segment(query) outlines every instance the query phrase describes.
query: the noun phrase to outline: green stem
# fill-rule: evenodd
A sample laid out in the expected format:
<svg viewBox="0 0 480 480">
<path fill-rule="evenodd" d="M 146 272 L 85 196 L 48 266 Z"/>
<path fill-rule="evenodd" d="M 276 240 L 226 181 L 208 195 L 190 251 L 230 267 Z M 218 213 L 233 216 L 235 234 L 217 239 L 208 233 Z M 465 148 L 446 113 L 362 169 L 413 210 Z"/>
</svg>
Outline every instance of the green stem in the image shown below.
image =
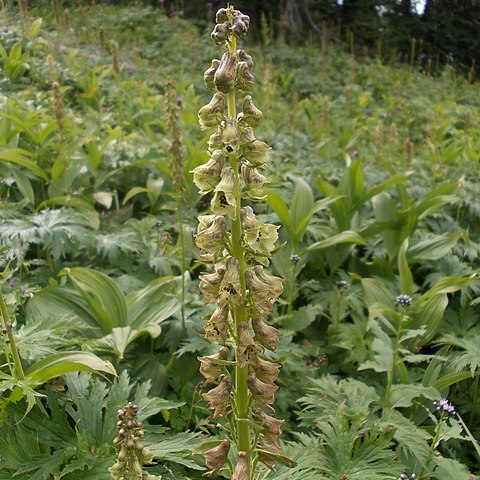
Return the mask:
<svg viewBox="0 0 480 480">
<path fill-rule="evenodd" d="M 179 239 L 181 251 L 181 273 L 182 277 L 181 300 L 181 315 L 182 329 L 185 336 L 186 334 L 185 305 L 185 281 L 186 259 L 185 244 L 184 240 L 183 217 L 183 203 L 181 195 L 179 195 L 177 208 L 178 214 L 178 218 L 177 218 L 179 230 Z"/>
<path fill-rule="evenodd" d="M 392 386 L 393 384 L 395 367 L 396 367 L 398 359 L 398 352 L 400 345 L 400 337 L 402 333 L 402 326 L 404 318 L 403 312 L 400 318 L 398 324 L 395 341 L 392 352 L 392 368 L 387 374 L 387 385 L 383 405 L 384 405 L 384 409 L 388 407 L 390 399 Z"/>
<path fill-rule="evenodd" d="M 249 321 L 247 309 L 245 304 L 246 288 L 246 282 L 245 278 L 246 264 L 242 241 L 241 204 L 242 197 L 240 188 L 239 161 L 237 155 L 230 155 L 230 165 L 235 173 L 235 178 L 234 189 L 236 204 L 236 218 L 232 222 L 232 249 L 231 254 L 239 261 L 239 269 L 241 292 L 244 302 L 240 305 L 234 308 L 234 317 L 235 331 L 238 331 L 238 324 Z M 237 434 L 237 447 L 239 451 L 243 451 L 250 455 L 250 432 L 248 423 L 249 405 L 248 374 L 248 366 L 240 368 L 237 363 L 235 370 L 235 400 L 237 419 L 236 418 Z M 235 89 L 227 95 L 228 118 L 236 118 L 236 104 Z M 232 35 L 228 50 L 236 52 L 236 38 Z M 250 458 L 247 463 L 250 464 Z"/>
<path fill-rule="evenodd" d="M 10 343 L 10 348 L 13 360 L 15 366 L 15 370 L 17 375 L 20 380 L 24 380 L 26 378 L 24 372 L 18 352 L 15 340 L 13 334 L 12 329 L 8 328 L 9 320 L 6 304 L 2 293 L 0 290 L 0 311 L 3 318 L 3 322 L 8 329 L 7 335 Z"/>
</svg>

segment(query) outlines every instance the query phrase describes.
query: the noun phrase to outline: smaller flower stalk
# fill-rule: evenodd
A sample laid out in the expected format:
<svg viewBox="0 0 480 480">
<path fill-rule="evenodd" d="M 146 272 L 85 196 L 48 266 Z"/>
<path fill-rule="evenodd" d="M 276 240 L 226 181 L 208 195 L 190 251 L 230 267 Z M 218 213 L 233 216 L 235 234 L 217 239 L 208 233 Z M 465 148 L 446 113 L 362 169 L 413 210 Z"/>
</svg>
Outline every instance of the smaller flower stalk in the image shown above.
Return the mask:
<svg viewBox="0 0 480 480">
<path fill-rule="evenodd" d="M 268 316 L 273 313 L 275 300 L 283 293 L 283 280 L 266 272 L 278 238 L 278 226 L 264 223 L 256 216 L 253 207 L 241 205 L 243 201 L 256 202 L 265 199 L 264 186 L 268 179 L 261 173 L 267 166 L 271 148 L 263 141 L 256 139 L 253 129 L 260 125 L 263 115 L 254 102 L 250 92 L 254 84 L 252 57 L 237 47 L 237 40 L 245 39 L 251 19 L 231 6 L 219 10 L 216 15 L 216 25 L 211 35 L 214 42 L 225 49 L 220 59 L 214 59 L 204 75 L 205 84 L 214 94 L 207 105 L 201 108 L 198 115 L 202 130 L 212 130 L 208 142 L 209 161 L 193 170 L 193 180 L 201 195 L 211 194 L 210 212 L 200 216 L 195 241 L 202 260 L 213 265 L 212 272 L 201 274 L 199 287 L 205 298 L 205 305 L 216 303 L 213 313 L 207 317 L 204 327 L 205 338 L 220 346 L 214 355 L 199 357 L 201 374 L 205 379 L 203 386 L 213 386 L 203 395 L 216 420 L 226 420 L 223 430 L 229 432 L 217 445 L 203 453 L 210 476 L 222 472 L 231 465 L 230 480 L 251 480 L 257 477 L 257 466 L 262 463 L 273 471 L 278 460 L 293 467 L 294 463 L 279 456 L 280 448 L 278 440 L 282 432 L 283 420 L 275 419 L 273 406 L 278 388 L 276 382 L 280 372 L 280 365 L 264 356 L 266 351 L 274 352 L 280 343 L 281 332 L 267 322 Z"/>
<path fill-rule="evenodd" d="M 138 419 L 138 406 L 130 402 L 126 406 L 117 412 L 118 422 L 117 421 L 118 433 L 113 442 L 115 446 L 117 454 L 117 462 L 109 468 L 109 472 L 112 479 L 117 480 L 161 480 L 158 476 L 151 475 L 143 470 L 142 465 L 151 462 L 153 458 L 153 453 L 147 448 L 143 446 L 142 441 L 144 434 L 142 429 L 143 425 Z"/>
</svg>

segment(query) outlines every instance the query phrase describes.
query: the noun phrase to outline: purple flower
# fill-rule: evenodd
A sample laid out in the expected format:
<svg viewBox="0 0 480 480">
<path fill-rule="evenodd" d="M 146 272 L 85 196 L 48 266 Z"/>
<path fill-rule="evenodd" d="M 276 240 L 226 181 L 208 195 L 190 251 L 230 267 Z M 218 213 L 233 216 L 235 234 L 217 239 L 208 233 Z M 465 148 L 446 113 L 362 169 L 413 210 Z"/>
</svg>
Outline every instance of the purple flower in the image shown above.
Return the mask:
<svg viewBox="0 0 480 480">
<path fill-rule="evenodd" d="M 183 105 L 184 101 L 184 97 L 182 96 L 178 96 L 176 99 L 176 101 L 177 105 L 181 107 Z"/>
<path fill-rule="evenodd" d="M 455 408 L 447 399 L 441 399 L 441 400 L 434 402 L 434 406 L 435 406 L 437 410 L 442 411 L 446 413 L 454 415 L 456 413 Z"/>
<path fill-rule="evenodd" d="M 9 287 L 11 288 L 15 287 L 16 284 L 14 279 L 10 279 L 8 283 Z"/>
</svg>

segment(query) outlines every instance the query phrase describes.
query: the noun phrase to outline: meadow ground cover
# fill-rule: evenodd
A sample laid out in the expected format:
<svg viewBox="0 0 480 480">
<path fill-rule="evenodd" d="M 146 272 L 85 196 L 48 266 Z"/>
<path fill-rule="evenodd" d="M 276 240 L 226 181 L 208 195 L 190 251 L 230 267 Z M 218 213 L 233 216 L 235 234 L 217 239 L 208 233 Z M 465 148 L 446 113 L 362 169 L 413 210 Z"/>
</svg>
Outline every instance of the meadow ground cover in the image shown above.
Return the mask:
<svg viewBox="0 0 480 480">
<path fill-rule="evenodd" d="M 197 112 L 212 99 L 202 77 L 214 58 L 222 58 L 208 30 L 157 9 L 96 6 L 58 10 L 30 8 L 27 17 L 4 6 L 1 16 L 0 241 L 2 267 L 0 405 L 0 479 L 107 479 L 120 473 L 109 468 L 129 458 L 139 476 L 200 479 L 205 472 L 203 453 L 216 449 L 237 426 L 210 417 L 197 356 L 205 361 L 219 350 L 203 336 L 216 305 L 205 305 L 199 288 L 212 272 L 204 260 L 209 251 L 196 235 L 198 218 L 207 215 L 214 192 L 199 194 L 192 171 L 200 172 L 211 156 L 206 152 L 211 132 L 200 130 Z M 312 40 L 299 47 L 265 36 L 257 43 L 247 37 L 240 45 L 254 59 L 252 98 L 264 114 L 254 136 L 273 147 L 267 164 L 264 201 L 246 202 L 271 235 L 278 229 L 277 251 L 253 249 L 252 257 L 285 283 L 268 322 L 283 334 L 265 360 L 281 364 L 274 416 L 283 420 L 281 441 L 272 431 L 267 441 L 282 444 L 282 453 L 263 454 L 264 463 L 277 471 L 259 465 L 255 479 L 473 479 L 479 474 L 480 454 L 480 333 L 478 315 L 480 104 L 479 89 L 448 66 L 434 78 L 410 66 L 381 64 L 376 58 L 356 60 L 341 48 Z M 232 449 L 214 475 L 229 478 L 238 458 Z M 248 422 L 251 438 L 261 435 L 256 424 Z M 139 440 L 128 446 L 121 428 Z M 229 367 L 229 357 L 216 363 Z"/>
</svg>

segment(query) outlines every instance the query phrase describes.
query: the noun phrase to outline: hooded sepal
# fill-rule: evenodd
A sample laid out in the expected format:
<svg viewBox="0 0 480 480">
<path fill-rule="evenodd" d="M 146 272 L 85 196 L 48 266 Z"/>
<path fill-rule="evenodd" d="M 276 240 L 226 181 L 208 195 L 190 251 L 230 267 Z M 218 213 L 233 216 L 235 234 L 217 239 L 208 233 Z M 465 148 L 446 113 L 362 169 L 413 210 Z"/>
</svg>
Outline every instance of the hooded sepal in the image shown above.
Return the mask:
<svg viewBox="0 0 480 480">
<path fill-rule="evenodd" d="M 227 459 L 230 446 L 230 439 L 224 439 L 218 446 L 204 452 L 201 454 L 205 457 L 206 467 L 211 470 L 204 475 L 210 476 L 218 472 L 224 465 Z"/>
<path fill-rule="evenodd" d="M 227 94 L 234 90 L 235 82 L 235 75 L 237 63 L 238 61 L 237 57 L 236 52 L 230 51 L 226 51 L 223 55 L 220 63 L 215 73 L 214 78 L 214 83 L 217 89 L 222 92 Z"/>
<path fill-rule="evenodd" d="M 215 261 L 222 250 L 227 224 L 226 218 L 221 215 L 206 215 L 198 217 L 199 223 L 197 230 L 197 233 L 194 240 L 196 245 L 199 249 L 201 258 L 210 261 Z"/>
<path fill-rule="evenodd" d="M 249 475 L 248 460 L 248 456 L 247 452 L 240 451 L 238 452 L 237 463 L 235 469 L 232 475 L 231 480 L 249 480 L 250 476 Z"/>
<path fill-rule="evenodd" d="M 214 127 L 220 125 L 224 118 L 224 113 L 226 102 L 226 98 L 224 94 L 220 92 L 216 92 L 209 103 L 200 109 L 198 115 L 200 125 L 202 130 Z"/>
<path fill-rule="evenodd" d="M 257 356 L 260 351 L 253 338 L 250 333 L 250 328 L 248 322 L 239 322 L 237 330 L 237 364 L 239 368 L 242 368 L 249 364 L 256 361 Z"/>
<path fill-rule="evenodd" d="M 217 185 L 214 190 L 215 193 L 211 201 L 211 209 L 213 213 L 220 215 L 227 215 L 234 220 L 236 219 L 236 213 L 237 203 L 234 192 L 235 184 L 235 173 L 232 167 L 226 166 L 222 169 L 221 180 Z"/>
<path fill-rule="evenodd" d="M 216 309 L 207 322 L 204 327 L 205 334 L 205 338 L 211 342 L 218 342 L 222 344 L 225 344 L 228 337 L 228 322 L 229 308 L 227 303 L 222 305 L 218 304 Z"/>
<path fill-rule="evenodd" d="M 227 347 L 221 347 L 219 351 L 215 355 L 196 357 L 200 362 L 200 367 L 199 372 L 204 376 L 206 380 L 204 381 L 203 386 L 206 386 L 211 383 L 215 382 L 224 370 L 224 366 L 215 362 L 218 360 L 226 360 L 229 355 L 229 351 Z"/>
<path fill-rule="evenodd" d="M 263 436 L 271 442 L 272 444 L 277 445 L 277 440 L 282 434 L 282 427 L 285 422 L 267 414 L 261 409 L 256 409 L 254 416 L 255 420 L 259 422 L 261 426 Z"/>
<path fill-rule="evenodd" d="M 217 70 L 220 64 L 220 60 L 216 59 L 213 59 L 210 67 L 205 71 L 204 76 L 204 81 L 207 88 L 216 93 L 217 89 L 217 88 L 214 81 L 214 77 Z"/>
<path fill-rule="evenodd" d="M 207 192 L 213 191 L 220 181 L 222 169 L 223 169 L 226 157 L 221 150 L 214 150 L 211 155 L 211 157 L 208 162 L 195 168 L 191 173 L 193 173 L 193 180 L 198 189 L 200 194 L 204 196 Z"/>
<path fill-rule="evenodd" d="M 223 305 L 229 303 L 237 306 L 241 304 L 243 300 L 242 289 L 240 281 L 239 262 L 235 257 L 228 257 L 226 264 L 226 270 L 219 288 L 219 304 Z"/>
<path fill-rule="evenodd" d="M 263 141 L 257 140 L 253 140 L 255 141 L 243 145 L 243 151 L 242 160 L 246 161 L 251 166 L 256 167 L 260 167 L 264 165 L 268 160 L 270 155 L 271 147 Z"/>
<path fill-rule="evenodd" d="M 251 90 L 253 86 L 255 81 L 255 77 L 251 72 L 248 63 L 244 61 L 239 61 L 236 71 L 235 84 L 236 90 L 247 92 Z"/>
<path fill-rule="evenodd" d="M 227 268 L 223 265 L 218 265 L 214 273 L 208 274 L 203 274 L 199 276 L 200 281 L 199 288 L 202 293 L 205 297 L 205 305 L 207 305 L 211 302 L 218 298 L 220 286 Z"/>
<path fill-rule="evenodd" d="M 265 224 L 257 219 L 251 207 L 248 206 L 241 209 L 241 216 L 245 243 L 253 255 L 254 258 L 267 267 L 269 263 L 268 259 L 271 255 L 271 253 L 275 248 L 275 243 L 278 239 L 278 233 L 277 231 L 279 227 L 272 224 Z"/>
<path fill-rule="evenodd" d="M 261 266 L 256 266 L 246 271 L 245 275 L 247 288 L 249 291 L 250 300 L 249 305 L 250 313 L 252 317 L 265 317 L 272 313 L 274 301 L 283 293 L 283 282 L 281 278 L 266 274 Z"/>
<path fill-rule="evenodd" d="M 232 387 L 232 380 L 230 376 L 225 376 L 222 380 L 219 385 L 203 395 L 203 397 L 209 402 L 208 407 L 214 410 L 213 419 L 224 415 L 227 409 L 230 405 L 230 395 Z"/>
<path fill-rule="evenodd" d="M 248 387 L 252 394 L 255 400 L 260 406 L 267 407 L 275 402 L 275 393 L 279 388 L 277 385 L 264 382 L 257 378 L 257 377 L 254 373 L 250 373 L 248 377 Z"/>
<path fill-rule="evenodd" d="M 266 177 L 259 173 L 257 169 L 246 165 L 242 163 L 241 171 L 244 179 L 245 185 L 243 192 L 250 200 L 264 200 L 266 196 L 264 192 L 264 185 L 267 181 Z"/>
<path fill-rule="evenodd" d="M 239 123 L 243 123 L 253 128 L 257 127 L 260 124 L 263 117 L 263 113 L 256 107 L 251 96 L 247 95 L 244 99 L 242 107 L 242 112 L 238 115 L 237 119 Z"/>
<path fill-rule="evenodd" d="M 257 356 L 252 357 L 250 364 L 250 370 L 253 371 L 258 379 L 264 382 L 273 384 L 278 378 L 281 366 L 277 363 L 268 361 L 256 355 Z"/>
<path fill-rule="evenodd" d="M 279 343 L 282 334 L 279 330 L 274 327 L 269 325 L 261 318 L 253 318 L 252 323 L 253 329 L 255 333 L 255 340 L 261 345 L 271 351 L 275 351 Z"/>
</svg>

